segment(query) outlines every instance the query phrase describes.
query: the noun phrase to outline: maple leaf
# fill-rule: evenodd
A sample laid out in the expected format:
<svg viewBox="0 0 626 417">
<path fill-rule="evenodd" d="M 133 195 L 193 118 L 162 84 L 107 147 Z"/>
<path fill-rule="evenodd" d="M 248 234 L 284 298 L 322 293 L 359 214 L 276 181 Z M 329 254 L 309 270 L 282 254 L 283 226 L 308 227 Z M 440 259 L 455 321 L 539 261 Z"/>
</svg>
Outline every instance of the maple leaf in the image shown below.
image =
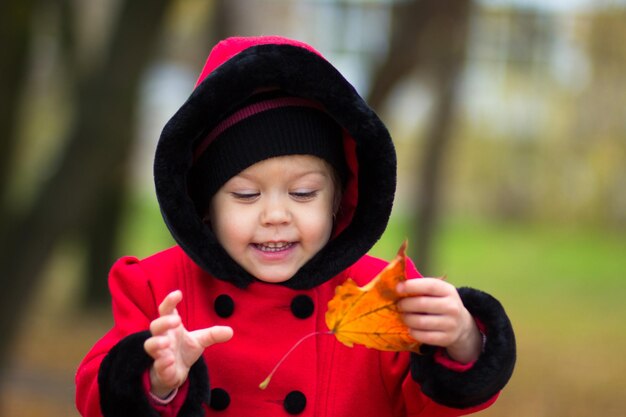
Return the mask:
<svg viewBox="0 0 626 417">
<path fill-rule="evenodd" d="M 410 351 L 420 353 L 420 343 L 410 336 L 408 328 L 403 322 L 397 307 L 397 301 L 407 296 L 398 293 L 395 288 L 399 283 L 406 280 L 406 240 L 400 248 L 395 259 L 391 262 L 371 281 L 366 285 L 360 288 L 351 278 L 336 288 L 335 296 L 328 304 L 328 309 L 325 317 L 327 326 L 339 341 L 349 347 L 356 343 L 367 347 L 385 351 Z"/>
</svg>

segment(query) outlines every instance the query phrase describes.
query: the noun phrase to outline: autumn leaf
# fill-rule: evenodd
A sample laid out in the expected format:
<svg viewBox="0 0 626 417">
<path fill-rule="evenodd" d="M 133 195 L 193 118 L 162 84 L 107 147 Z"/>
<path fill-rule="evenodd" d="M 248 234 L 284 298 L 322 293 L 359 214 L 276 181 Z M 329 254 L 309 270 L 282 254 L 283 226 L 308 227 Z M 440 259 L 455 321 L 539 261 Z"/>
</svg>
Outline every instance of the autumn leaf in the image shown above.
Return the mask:
<svg viewBox="0 0 626 417">
<path fill-rule="evenodd" d="M 400 248 L 395 259 L 380 272 L 373 280 L 363 287 L 358 287 L 352 279 L 348 279 L 345 283 L 336 288 L 335 296 L 328 304 L 328 310 L 325 317 L 327 326 L 339 341 L 349 347 L 356 343 L 367 347 L 385 351 L 411 351 L 419 354 L 420 343 L 410 336 L 407 326 L 402 322 L 401 315 L 397 307 L 397 301 L 404 297 L 396 291 L 397 284 L 406 280 L 405 266 L 406 262 L 406 241 Z"/>
</svg>

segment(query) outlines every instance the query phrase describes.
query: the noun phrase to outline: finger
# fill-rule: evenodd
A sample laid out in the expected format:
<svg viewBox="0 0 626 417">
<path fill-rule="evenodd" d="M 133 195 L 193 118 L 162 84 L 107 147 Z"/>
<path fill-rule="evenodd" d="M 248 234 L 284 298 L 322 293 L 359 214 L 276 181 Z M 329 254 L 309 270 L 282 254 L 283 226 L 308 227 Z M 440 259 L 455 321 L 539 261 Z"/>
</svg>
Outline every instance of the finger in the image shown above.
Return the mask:
<svg viewBox="0 0 626 417">
<path fill-rule="evenodd" d="M 176 315 L 167 315 L 158 318 L 154 320 L 150 323 L 150 331 L 153 336 L 164 334 L 168 331 L 174 329 L 180 325 L 181 325 L 181 320 L 180 316 Z"/>
<path fill-rule="evenodd" d="M 436 297 L 441 297 L 449 295 L 452 291 L 456 291 L 455 287 L 451 284 L 437 278 L 418 278 L 416 279 L 410 279 L 398 285 L 397 290 L 400 294 L 411 295 L 426 295 Z"/>
<path fill-rule="evenodd" d="M 205 348 L 217 343 L 222 343 L 227 341 L 231 339 L 233 335 L 233 331 L 231 327 L 225 326 L 214 326 L 212 327 L 198 330 L 191 332 L 192 337 L 193 337 L 197 340 L 199 344 Z"/>
<path fill-rule="evenodd" d="M 448 314 L 451 310 L 451 305 L 456 304 L 450 297 L 440 297 L 428 295 L 422 295 L 420 296 L 411 296 L 402 299 L 397 302 L 397 306 L 400 312 L 407 313 L 439 314 Z"/>
<path fill-rule="evenodd" d="M 445 316 L 424 314 L 404 314 L 401 319 L 409 329 L 425 331 L 450 332 L 454 330 L 454 322 Z"/>
<path fill-rule="evenodd" d="M 405 313 L 423 313 L 434 314 L 436 303 L 437 305 L 438 298 L 436 298 L 425 296 L 412 296 L 401 299 L 397 302 L 397 306 L 400 312 Z"/>
<path fill-rule="evenodd" d="M 162 351 L 166 349 L 170 346 L 170 342 L 169 338 L 161 336 L 153 337 L 147 339 L 144 343 L 144 349 L 153 359 L 157 359 L 160 355 L 158 354 Z"/>
<path fill-rule="evenodd" d="M 182 292 L 179 290 L 175 290 L 167 295 L 164 299 L 159 306 L 159 314 L 162 316 L 176 313 L 176 307 L 178 303 L 182 300 Z"/>
<path fill-rule="evenodd" d="M 153 367 L 157 378 L 162 382 L 167 383 L 169 379 L 173 378 L 176 374 L 175 363 L 175 357 L 172 353 L 158 358 L 154 360 Z"/>
<path fill-rule="evenodd" d="M 409 332 L 411 336 L 416 340 L 422 343 L 434 346 L 439 346 L 444 347 L 449 344 L 449 339 L 448 335 L 444 332 L 432 331 L 426 331 L 410 329 Z"/>
<path fill-rule="evenodd" d="M 155 370 L 158 374 L 162 376 L 164 372 L 170 367 L 174 365 L 176 360 L 175 355 L 170 352 L 161 356 L 156 359 L 153 364 Z"/>
</svg>

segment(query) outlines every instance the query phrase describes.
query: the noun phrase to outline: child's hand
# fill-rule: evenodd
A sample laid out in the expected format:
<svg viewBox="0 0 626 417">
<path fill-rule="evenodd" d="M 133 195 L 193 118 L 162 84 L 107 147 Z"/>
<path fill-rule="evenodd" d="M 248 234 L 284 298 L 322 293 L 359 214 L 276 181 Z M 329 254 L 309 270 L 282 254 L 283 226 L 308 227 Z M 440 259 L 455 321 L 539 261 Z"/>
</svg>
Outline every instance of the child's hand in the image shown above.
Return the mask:
<svg viewBox="0 0 626 417">
<path fill-rule="evenodd" d="M 177 290 L 168 294 L 159 307 L 160 317 L 151 322 L 150 329 L 152 336 L 144 342 L 144 350 L 153 358 L 154 362 L 150 370 L 151 392 L 158 397 L 165 398 L 174 390 L 182 385 L 186 379 L 190 368 L 198 360 L 205 348 L 214 344 L 228 341 L 233 335 L 232 328 L 224 326 L 216 326 L 190 332 L 186 330 L 176 309 L 176 305 L 182 300 L 182 292 Z"/>
<path fill-rule="evenodd" d="M 454 286 L 440 279 L 432 278 L 409 279 L 397 286 L 398 293 L 411 295 L 399 301 L 398 306 L 403 315 L 403 321 L 409 328 L 411 336 L 423 343 L 446 348 L 448 355 L 457 362 L 468 363 L 477 359 L 482 349 L 482 337 L 473 318 L 463 304 L 457 291 Z"/>
</svg>

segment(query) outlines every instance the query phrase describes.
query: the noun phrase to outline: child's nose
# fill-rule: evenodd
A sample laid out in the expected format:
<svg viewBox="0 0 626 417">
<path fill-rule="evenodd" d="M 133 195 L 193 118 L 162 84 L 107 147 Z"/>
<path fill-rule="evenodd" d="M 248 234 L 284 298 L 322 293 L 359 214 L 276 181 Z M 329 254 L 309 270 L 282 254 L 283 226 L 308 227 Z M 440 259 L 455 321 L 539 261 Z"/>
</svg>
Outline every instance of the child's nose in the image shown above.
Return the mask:
<svg viewBox="0 0 626 417">
<path fill-rule="evenodd" d="M 275 198 L 268 198 L 266 202 L 265 206 L 261 215 L 261 221 L 263 225 L 269 225 L 286 224 L 291 221 L 291 214 L 288 208 L 288 205 L 283 203 L 282 199 L 273 197 Z"/>
</svg>

